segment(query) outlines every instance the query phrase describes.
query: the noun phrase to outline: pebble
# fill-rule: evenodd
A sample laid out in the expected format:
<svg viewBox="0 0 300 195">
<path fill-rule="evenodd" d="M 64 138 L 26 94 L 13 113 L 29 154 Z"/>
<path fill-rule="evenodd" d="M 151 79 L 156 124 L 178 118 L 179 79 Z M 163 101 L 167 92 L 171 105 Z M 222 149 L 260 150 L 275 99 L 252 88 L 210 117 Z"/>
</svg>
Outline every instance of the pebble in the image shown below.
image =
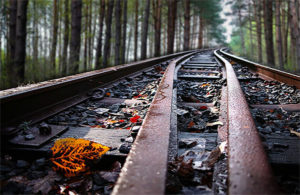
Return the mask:
<svg viewBox="0 0 300 195">
<path fill-rule="evenodd" d="M 16 167 L 19 168 L 26 168 L 30 167 L 30 163 L 26 161 L 22 160 L 17 160 Z"/>
<path fill-rule="evenodd" d="M 131 148 L 131 144 L 127 143 L 124 143 L 120 145 L 119 149 L 120 153 L 124 153 L 127 154 L 129 153 Z"/>
<path fill-rule="evenodd" d="M 141 126 L 133 126 L 131 130 L 132 132 L 137 133 L 139 130 Z"/>
<path fill-rule="evenodd" d="M 25 137 L 25 140 L 31 140 L 35 139 L 35 136 L 32 134 L 27 134 L 29 135 L 25 135 L 24 139 Z"/>
</svg>

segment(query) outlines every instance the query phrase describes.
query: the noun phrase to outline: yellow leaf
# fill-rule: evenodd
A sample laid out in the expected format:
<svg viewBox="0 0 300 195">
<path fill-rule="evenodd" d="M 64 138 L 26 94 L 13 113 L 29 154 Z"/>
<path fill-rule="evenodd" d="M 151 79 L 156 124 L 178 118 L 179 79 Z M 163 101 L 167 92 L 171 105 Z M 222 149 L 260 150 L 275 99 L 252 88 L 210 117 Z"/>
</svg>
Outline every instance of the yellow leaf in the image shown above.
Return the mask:
<svg viewBox="0 0 300 195">
<path fill-rule="evenodd" d="M 75 176 L 88 170 L 86 163 L 88 160 L 92 160 L 100 158 L 104 154 L 111 148 L 108 147 L 95 142 L 83 139 L 69 138 L 65 138 L 56 141 L 53 147 L 51 148 L 53 156 L 52 156 L 51 160 L 53 164 L 53 169 L 56 171 L 61 171 L 66 177 L 70 177 Z"/>
</svg>

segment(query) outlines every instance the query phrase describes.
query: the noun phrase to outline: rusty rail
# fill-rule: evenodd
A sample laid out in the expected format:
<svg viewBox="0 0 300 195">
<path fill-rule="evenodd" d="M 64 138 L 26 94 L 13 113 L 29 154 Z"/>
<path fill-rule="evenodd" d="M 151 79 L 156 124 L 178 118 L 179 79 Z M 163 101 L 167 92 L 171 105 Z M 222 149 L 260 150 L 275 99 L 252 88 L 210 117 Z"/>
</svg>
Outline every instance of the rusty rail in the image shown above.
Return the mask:
<svg viewBox="0 0 300 195">
<path fill-rule="evenodd" d="M 285 83 L 289 85 L 293 85 L 297 87 L 299 90 L 300 86 L 300 76 L 282 71 L 277 69 L 272 68 L 253 62 L 245 59 L 228 53 L 223 50 L 225 49 L 221 49 L 220 52 L 225 56 L 233 60 L 234 61 L 241 63 L 257 73 L 268 77 L 281 82 Z"/>
<path fill-rule="evenodd" d="M 155 97 L 148 111 L 147 117 L 145 119 L 133 146 L 127 158 L 121 173 L 112 193 L 113 195 L 120 194 L 164 194 L 167 166 L 168 151 L 170 131 L 170 126 L 172 103 L 172 97 L 175 65 L 192 54 L 188 54 L 180 58 L 171 62 L 168 67 L 162 79 Z"/>
<path fill-rule="evenodd" d="M 215 56 L 225 65 L 227 77 L 228 107 L 228 124 L 229 160 L 229 194 L 271 194 L 278 193 L 275 181 L 262 144 L 254 122 L 251 115 L 249 108 L 238 80 L 230 63 L 217 53 L 217 51 L 214 51 Z"/>
<path fill-rule="evenodd" d="M 123 65 L 93 71 L 50 81 L 49 84 L 8 95 L 0 97 L 1 119 L 1 135 L 9 135 L 17 131 L 17 127 L 21 122 L 28 121 L 35 123 L 59 112 L 65 109 L 81 102 L 87 99 L 87 92 L 95 87 L 99 87 L 141 70 L 161 62 L 192 52 L 193 51 L 187 51 L 160 57 L 158 57 Z"/>
</svg>

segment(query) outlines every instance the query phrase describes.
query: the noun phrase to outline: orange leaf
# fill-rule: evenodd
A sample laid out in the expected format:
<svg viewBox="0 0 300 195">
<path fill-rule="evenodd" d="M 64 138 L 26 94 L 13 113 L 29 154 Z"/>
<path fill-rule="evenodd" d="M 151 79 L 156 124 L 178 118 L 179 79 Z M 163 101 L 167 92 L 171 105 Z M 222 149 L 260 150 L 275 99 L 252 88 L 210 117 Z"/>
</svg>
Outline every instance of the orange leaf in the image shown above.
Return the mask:
<svg viewBox="0 0 300 195">
<path fill-rule="evenodd" d="M 192 120 L 188 125 L 188 128 L 192 128 L 195 124 Z"/>
<path fill-rule="evenodd" d="M 112 93 L 108 92 L 107 91 L 106 96 L 110 96 L 111 94 Z"/>
<path fill-rule="evenodd" d="M 102 145 L 98 143 L 83 139 L 69 138 L 63 138 L 65 139 L 60 139 L 56 141 L 53 147 L 51 148 L 52 152 L 52 156 L 51 160 L 53 164 L 53 169 L 56 171 L 61 171 L 66 177 L 70 177 L 75 176 L 88 170 L 89 169 L 86 164 L 87 161 L 97 159 L 99 158 L 110 149 L 109 147 Z"/>
</svg>

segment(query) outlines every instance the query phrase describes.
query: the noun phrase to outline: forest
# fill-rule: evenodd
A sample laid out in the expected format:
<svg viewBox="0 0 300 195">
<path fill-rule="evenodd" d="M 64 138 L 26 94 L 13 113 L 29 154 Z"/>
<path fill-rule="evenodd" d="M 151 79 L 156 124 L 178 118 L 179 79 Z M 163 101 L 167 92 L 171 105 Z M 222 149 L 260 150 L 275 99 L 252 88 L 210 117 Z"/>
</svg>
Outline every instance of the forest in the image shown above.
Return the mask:
<svg viewBox="0 0 300 195">
<path fill-rule="evenodd" d="M 223 29 L 220 24 L 224 21 L 219 16 L 221 9 L 220 0 L 184 0 L 80 0 L 3 0 L 1 6 L 1 89 L 12 87 L 25 83 L 32 83 L 88 71 L 145 59 L 151 57 L 169 54 L 180 51 L 206 47 L 210 46 L 212 41 L 216 43 L 224 43 L 224 38 L 222 34 Z"/>
<path fill-rule="evenodd" d="M 230 46 L 234 53 L 267 65 L 292 72 L 299 72 L 300 68 L 300 4 L 298 0 L 0 0 L 0 21 L 1 25 L 0 34 L 0 63 L 1 70 L 0 89 L 4 89 L 70 75 L 145 59 L 187 50 L 226 46 Z M 232 20 L 233 32 L 229 43 L 226 42 L 226 35 L 227 26 L 223 25 L 225 20 L 221 15 L 226 4 L 231 9 L 224 14 Z"/>
<path fill-rule="evenodd" d="M 300 0 L 228 0 L 227 2 L 231 7 L 231 13 L 227 13 L 227 15 L 232 15 L 233 19 L 232 23 L 236 27 L 231 37 L 230 48 L 237 54 L 245 57 L 251 60 L 267 65 L 271 67 L 298 74 L 300 73 Z"/>
</svg>

